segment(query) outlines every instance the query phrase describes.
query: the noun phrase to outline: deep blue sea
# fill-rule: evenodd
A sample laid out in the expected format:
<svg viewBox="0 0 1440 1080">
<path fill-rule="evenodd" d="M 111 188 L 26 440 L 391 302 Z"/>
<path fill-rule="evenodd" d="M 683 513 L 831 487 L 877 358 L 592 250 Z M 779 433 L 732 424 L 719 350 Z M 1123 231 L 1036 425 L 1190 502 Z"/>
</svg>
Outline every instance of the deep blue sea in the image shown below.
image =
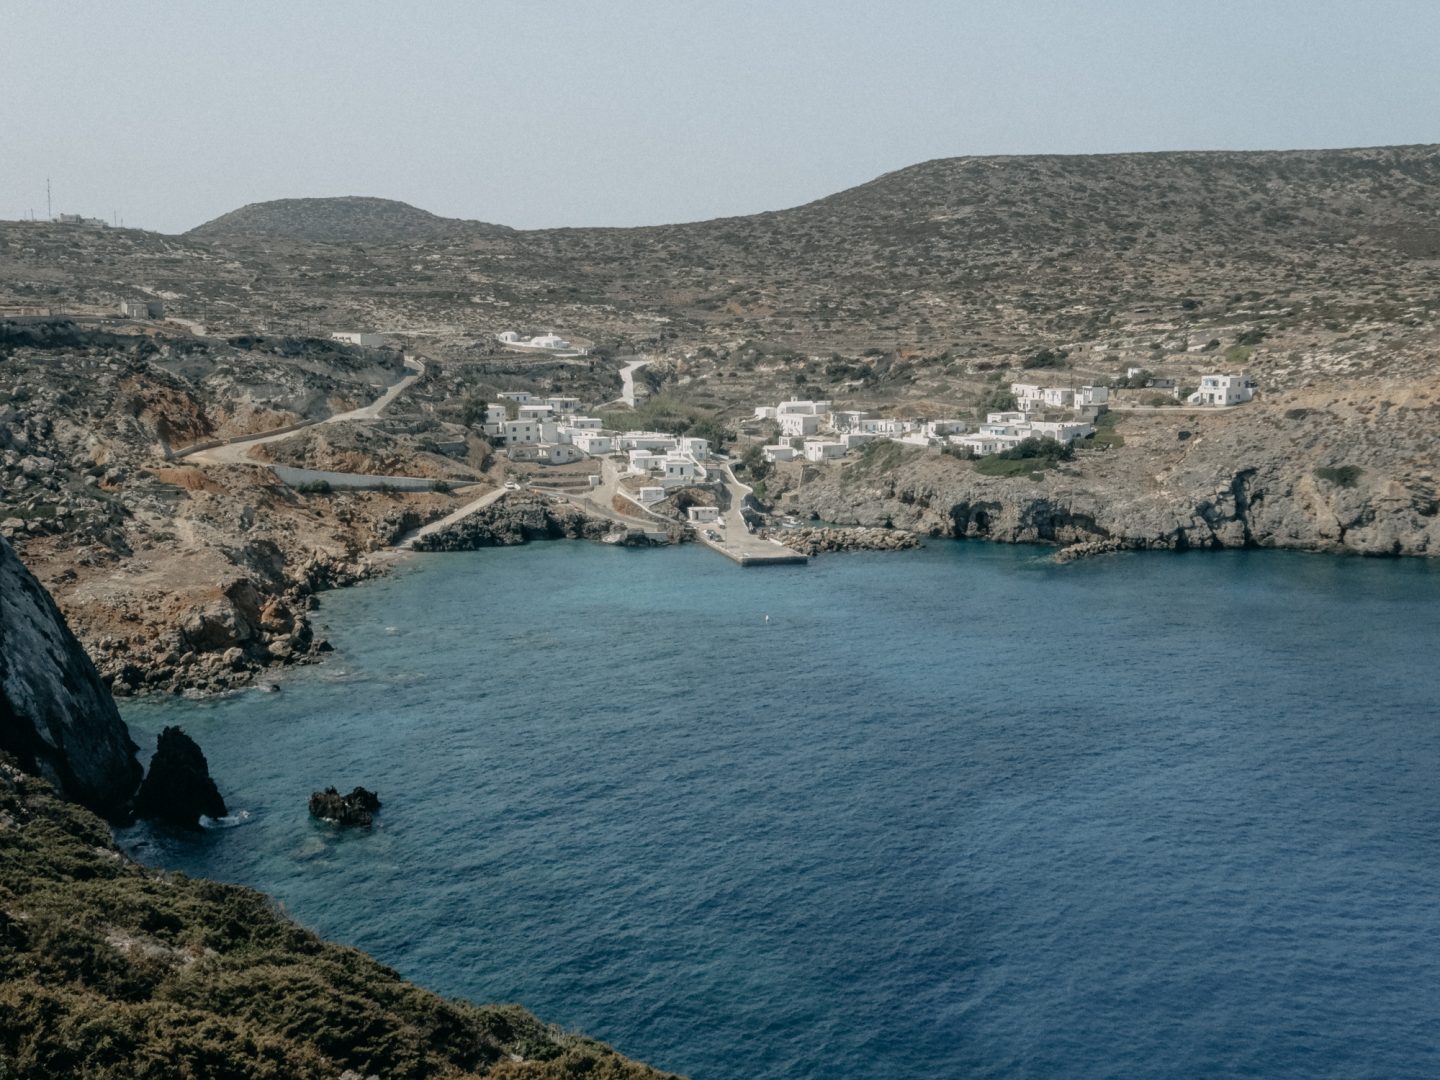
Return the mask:
<svg viewBox="0 0 1440 1080">
<path fill-rule="evenodd" d="M 147 750 L 161 725 L 180 722 L 199 741 L 240 826 L 181 836 L 136 827 L 122 837 L 144 861 L 265 889 L 306 926 L 365 949 L 425 986 L 480 1001 L 514 1001 L 659 1066 L 701 1077 L 1437 1077 L 1440 1063 L 1440 565 L 1264 552 L 1122 555 L 1054 567 L 1040 549 L 939 541 L 918 552 L 826 556 L 806 566 L 742 569 L 697 546 L 640 551 L 569 542 L 415 558 L 384 581 L 325 595 L 321 613 L 337 654 L 284 680 L 282 693 L 247 692 L 216 702 L 130 703 L 124 713 Z M 324 785 L 373 787 L 385 803 L 376 829 L 342 835 L 307 818 L 308 793 Z"/>
</svg>

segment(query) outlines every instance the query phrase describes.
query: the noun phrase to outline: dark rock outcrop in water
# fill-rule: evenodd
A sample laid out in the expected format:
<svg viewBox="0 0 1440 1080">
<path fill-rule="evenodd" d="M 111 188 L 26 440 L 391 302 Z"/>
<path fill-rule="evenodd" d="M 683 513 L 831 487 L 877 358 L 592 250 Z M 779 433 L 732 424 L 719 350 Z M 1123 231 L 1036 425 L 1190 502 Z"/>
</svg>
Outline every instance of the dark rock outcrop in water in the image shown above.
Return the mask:
<svg viewBox="0 0 1440 1080">
<path fill-rule="evenodd" d="M 139 817 L 162 820 L 186 828 L 198 828 L 200 816 L 219 818 L 226 815 L 227 809 L 210 775 L 207 762 L 198 745 L 181 729 L 173 726 L 164 728 L 157 742 L 157 748 L 135 800 L 135 810 Z"/>
<path fill-rule="evenodd" d="M 0 749 L 11 753 L 23 768 L 47 779 L 66 796 L 112 819 L 123 815 L 142 773 L 128 731 L 92 662 L 69 629 L 48 593 L 23 565 L 7 541 L 0 539 Z"/>
<path fill-rule="evenodd" d="M 359 826 L 368 828 L 373 822 L 373 816 L 382 806 L 377 794 L 357 785 L 348 795 L 341 796 L 335 787 L 328 787 L 324 791 L 312 793 L 309 802 L 309 813 L 314 817 L 345 827 Z"/>
</svg>

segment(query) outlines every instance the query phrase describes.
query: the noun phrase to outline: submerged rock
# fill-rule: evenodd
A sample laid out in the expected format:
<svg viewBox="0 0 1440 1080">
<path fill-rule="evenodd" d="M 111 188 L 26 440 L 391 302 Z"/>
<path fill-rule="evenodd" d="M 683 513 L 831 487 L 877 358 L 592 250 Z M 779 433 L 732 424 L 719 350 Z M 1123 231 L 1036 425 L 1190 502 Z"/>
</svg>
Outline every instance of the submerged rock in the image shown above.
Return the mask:
<svg viewBox="0 0 1440 1080">
<path fill-rule="evenodd" d="M 344 827 L 361 826 L 371 826 L 374 813 L 380 809 L 381 803 L 375 793 L 359 786 L 355 787 L 348 795 L 341 795 L 334 786 L 312 793 L 309 802 L 309 811 L 312 816 Z"/>
<path fill-rule="evenodd" d="M 187 828 L 199 828 L 201 816 L 220 818 L 226 816 L 227 809 L 208 771 L 208 764 L 198 745 L 179 727 L 166 727 L 160 735 L 155 754 L 136 798 L 135 808 L 138 816 L 161 820 Z"/>
</svg>

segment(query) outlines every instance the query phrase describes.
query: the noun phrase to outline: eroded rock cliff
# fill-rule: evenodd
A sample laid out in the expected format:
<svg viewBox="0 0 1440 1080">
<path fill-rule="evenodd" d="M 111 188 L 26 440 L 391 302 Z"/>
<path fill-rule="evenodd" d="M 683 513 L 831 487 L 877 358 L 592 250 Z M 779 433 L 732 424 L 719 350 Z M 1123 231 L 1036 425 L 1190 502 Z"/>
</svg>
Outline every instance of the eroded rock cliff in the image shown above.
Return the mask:
<svg viewBox="0 0 1440 1080">
<path fill-rule="evenodd" d="M 140 779 L 141 769 L 134 756 L 135 747 L 106 687 L 47 592 L 20 561 L 7 541 L 0 537 L 0 748 L 12 754 L 26 769 L 46 778 L 68 797 L 111 818 L 123 813 Z"/>
</svg>

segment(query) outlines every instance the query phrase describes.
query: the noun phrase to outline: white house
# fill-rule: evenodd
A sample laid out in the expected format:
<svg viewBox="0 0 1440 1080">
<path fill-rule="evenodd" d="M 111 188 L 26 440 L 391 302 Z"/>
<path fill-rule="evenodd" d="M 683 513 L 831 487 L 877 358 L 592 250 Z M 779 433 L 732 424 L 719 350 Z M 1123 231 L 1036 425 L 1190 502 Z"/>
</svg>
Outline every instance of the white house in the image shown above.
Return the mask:
<svg viewBox="0 0 1440 1080">
<path fill-rule="evenodd" d="M 848 451 L 847 445 L 843 442 L 820 440 L 807 440 L 804 444 L 804 454 L 807 460 L 814 462 L 821 462 L 837 459 L 845 456 Z"/>
<path fill-rule="evenodd" d="M 787 444 L 772 444 L 763 446 L 763 454 L 766 460 L 771 463 L 792 461 L 799 455 L 799 451 Z"/>
<path fill-rule="evenodd" d="M 512 344 L 519 343 L 521 339 L 520 335 L 516 332 L 512 330 L 502 332 L 496 335 L 497 340 L 506 344 Z"/>
<path fill-rule="evenodd" d="M 1069 408 L 1074 406 L 1075 394 L 1073 388 L 1059 387 L 1042 387 L 1041 392 L 1041 401 L 1046 408 Z"/>
<path fill-rule="evenodd" d="M 914 426 L 909 422 L 891 418 L 866 418 L 861 421 L 859 427 L 861 432 L 879 437 L 897 437 L 905 434 Z"/>
<path fill-rule="evenodd" d="M 547 397 L 547 402 L 556 414 L 572 414 L 580 408 L 579 398 L 560 396 Z"/>
<path fill-rule="evenodd" d="M 990 424 L 1013 425 L 1027 423 L 1028 419 L 1024 412 L 1016 411 L 1004 411 L 988 413 L 986 422 Z"/>
<path fill-rule="evenodd" d="M 662 486 L 646 486 L 639 489 L 637 495 L 638 501 L 643 505 L 649 505 L 660 501 L 664 499 L 666 495 L 666 489 Z"/>
<path fill-rule="evenodd" d="M 1090 423 L 1069 421 L 1053 422 L 1036 421 L 1029 424 L 1030 434 L 1037 437 L 1049 437 L 1066 444 L 1093 434 L 1095 429 Z"/>
<path fill-rule="evenodd" d="M 864 412 L 853 410 L 837 410 L 831 412 L 831 425 L 838 432 L 859 431 L 861 422 L 868 416 Z"/>
<path fill-rule="evenodd" d="M 852 449 L 873 440 L 875 436 L 871 434 L 857 431 L 848 431 L 838 436 L 837 441 L 841 442 L 845 445 L 847 449 Z"/>
<path fill-rule="evenodd" d="M 676 437 L 662 433 L 650 432 L 632 432 L 621 433 L 617 438 L 617 448 L 623 450 L 641 449 L 663 451 L 671 451 L 676 447 L 677 443 Z"/>
<path fill-rule="evenodd" d="M 606 455 L 613 452 L 613 440 L 611 436 L 589 431 L 571 431 L 570 436 L 571 444 L 586 454 L 595 455 Z"/>
<path fill-rule="evenodd" d="M 1217 374 L 1202 377 L 1199 388 L 1188 397 L 1187 401 L 1192 404 L 1212 406 L 1227 406 L 1249 401 L 1253 396 L 1253 386 L 1244 375 L 1223 375 Z"/>
<path fill-rule="evenodd" d="M 507 446 L 542 443 L 558 442 L 558 428 L 553 422 L 537 419 L 506 420 L 502 427 L 502 434 Z"/>
<path fill-rule="evenodd" d="M 528 343 L 531 347 L 558 351 L 571 348 L 571 343 L 557 335 L 553 333 L 549 333 L 531 338 Z"/>
<path fill-rule="evenodd" d="M 963 433 L 969 425 L 965 422 L 960 420 L 932 420 L 925 423 L 922 428 L 922 433 L 928 438 L 938 438 L 953 434 Z"/>
<path fill-rule="evenodd" d="M 949 437 L 949 441 L 954 445 L 969 449 L 973 453 L 980 456 L 998 453 L 1021 441 L 1021 436 L 1010 434 L 992 434 L 983 431 L 976 433 Z"/>
<path fill-rule="evenodd" d="M 780 414 L 779 419 L 782 434 L 788 437 L 807 436 L 817 434 L 819 427 L 819 417 L 813 413 L 790 412 Z"/>
<path fill-rule="evenodd" d="M 628 451 L 629 471 L 633 473 L 643 473 L 652 471 L 662 468 L 667 457 L 666 453 L 636 448 Z"/>
<path fill-rule="evenodd" d="M 570 429 L 578 431 L 600 431 L 603 426 L 602 420 L 598 418 L 575 416 L 571 415 L 565 419 L 564 426 Z"/>
<path fill-rule="evenodd" d="M 332 340 L 344 342 L 366 348 L 373 348 L 380 347 L 384 341 L 383 336 L 377 333 L 369 332 L 333 332 L 330 336 Z"/>
<path fill-rule="evenodd" d="M 704 461 L 709 457 L 708 440 L 697 437 L 680 437 L 677 441 L 677 450 L 680 454 L 687 455 L 697 461 Z"/>
<path fill-rule="evenodd" d="M 511 392 L 502 392 L 497 395 L 502 399 L 514 402 L 518 404 L 526 404 L 532 401 L 532 396 L 529 392 L 523 391 L 513 391 Z"/>
<path fill-rule="evenodd" d="M 522 444 L 509 447 L 506 452 L 510 460 L 546 465 L 560 465 L 567 464 L 580 460 L 583 456 L 580 450 L 572 445 L 561 443 L 542 443 L 540 444 Z"/>
<path fill-rule="evenodd" d="M 818 417 L 827 414 L 830 410 L 831 401 L 794 400 L 779 403 L 776 410 L 778 419 L 790 414 L 809 415 Z"/>
<path fill-rule="evenodd" d="M 1010 393 L 1016 398 L 1017 407 L 1023 411 L 1035 411 L 1041 407 L 1043 388 L 1037 384 L 1012 383 L 1010 387 Z"/>
<path fill-rule="evenodd" d="M 761 406 L 755 408 L 753 419 L 760 420 L 775 420 L 777 417 L 777 409 L 772 406 Z"/>
<path fill-rule="evenodd" d="M 720 511 L 718 507 L 708 506 L 692 506 L 687 509 L 688 521 L 693 524 L 710 524 L 718 521 L 720 517 Z"/>
<path fill-rule="evenodd" d="M 517 416 L 522 419 L 552 419 L 554 412 L 553 408 L 549 403 L 531 402 L 518 406 Z"/>
<path fill-rule="evenodd" d="M 1108 404 L 1109 394 L 1109 388 L 1104 386 L 1082 386 L 1075 391 L 1074 403 L 1076 408 L 1104 405 Z"/>
<path fill-rule="evenodd" d="M 667 456 L 662 460 L 663 470 L 663 483 L 667 489 L 673 487 L 694 483 L 697 477 L 697 468 L 696 463 L 687 457 L 673 456 Z"/>
</svg>

